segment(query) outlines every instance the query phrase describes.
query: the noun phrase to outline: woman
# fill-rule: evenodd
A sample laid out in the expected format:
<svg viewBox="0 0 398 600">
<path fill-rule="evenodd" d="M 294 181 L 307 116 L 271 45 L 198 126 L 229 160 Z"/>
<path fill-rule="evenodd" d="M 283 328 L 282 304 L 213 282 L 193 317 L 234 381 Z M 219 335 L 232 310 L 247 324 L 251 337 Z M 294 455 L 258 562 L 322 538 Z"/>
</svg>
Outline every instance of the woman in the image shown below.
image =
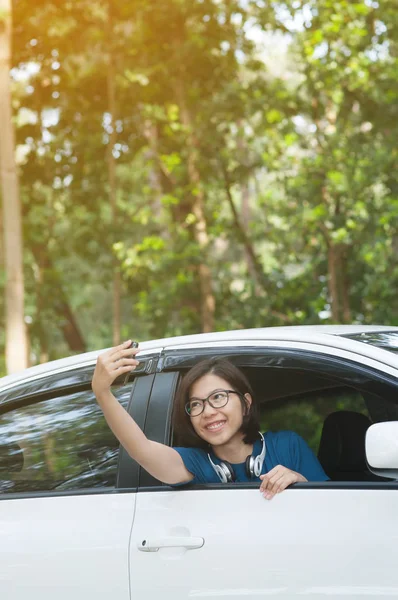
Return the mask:
<svg viewBox="0 0 398 600">
<path fill-rule="evenodd" d="M 158 480 L 171 485 L 235 481 L 258 481 L 264 497 L 269 499 L 295 482 L 322 481 L 328 479 L 315 456 L 301 437 L 290 431 L 260 434 L 251 387 L 242 372 L 226 360 L 214 359 L 198 363 L 184 377 L 177 393 L 175 408 L 176 430 L 186 447 L 171 447 L 149 440 L 112 394 L 110 388 L 116 378 L 135 369 L 139 363 L 136 356 L 140 349 L 130 347 L 130 340 L 102 354 L 98 359 L 93 378 L 92 387 L 98 402 L 111 429 L 132 458 Z"/>
</svg>

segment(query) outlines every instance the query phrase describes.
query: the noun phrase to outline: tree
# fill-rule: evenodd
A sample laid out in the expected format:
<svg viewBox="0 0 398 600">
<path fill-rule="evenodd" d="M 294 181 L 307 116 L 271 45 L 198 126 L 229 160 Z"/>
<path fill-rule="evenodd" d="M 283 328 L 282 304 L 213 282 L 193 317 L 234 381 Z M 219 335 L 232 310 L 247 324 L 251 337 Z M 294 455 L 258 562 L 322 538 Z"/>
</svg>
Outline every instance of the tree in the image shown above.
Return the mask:
<svg viewBox="0 0 398 600">
<path fill-rule="evenodd" d="M 376 291 L 388 299 L 397 282 L 392 249 L 397 201 L 395 177 L 397 156 L 396 150 L 398 93 L 395 83 L 398 67 L 395 41 L 398 19 L 389 0 L 379 2 L 314 0 L 306 4 L 305 11 L 294 1 L 286 3 L 283 18 L 266 19 L 272 28 L 291 33 L 290 54 L 294 68 L 290 73 L 291 80 L 298 76 L 296 85 L 274 90 L 281 100 L 272 117 L 275 140 L 266 156 L 269 166 L 275 172 L 280 183 L 280 197 L 274 192 L 271 211 L 279 216 L 282 230 L 289 224 L 289 228 L 275 233 L 284 237 L 280 247 L 289 258 L 290 266 L 301 274 L 295 281 L 306 279 L 313 288 L 312 316 L 308 310 L 298 310 L 306 318 L 317 318 L 321 311 L 333 322 L 372 321 L 369 311 L 374 301 L 369 299 Z M 292 278 L 284 277 L 287 292 L 292 293 Z M 393 320 L 398 315 L 391 307 L 389 312 Z M 379 278 L 381 268 L 387 277 Z M 295 28 L 294 24 L 301 21 L 304 25 Z M 299 236 L 292 234 L 292 230 L 301 231 Z M 300 295 L 302 306 L 307 301 Z M 312 297 L 307 286 L 307 298 Z"/>
<path fill-rule="evenodd" d="M 3 229 L 3 238 L 5 262 L 6 284 L 5 320 L 6 324 L 6 361 L 7 371 L 11 373 L 24 369 L 28 363 L 28 349 L 27 336 L 24 317 L 24 293 L 23 252 L 20 197 L 15 157 L 15 144 L 11 103 L 10 80 L 12 15 L 11 10 L 11 0 L 0 0 L 0 128 L 1 132 L 0 141 L 0 172 L 2 199 Z"/>
<path fill-rule="evenodd" d="M 24 221 L 26 311 L 32 322 L 29 329 L 32 351 L 42 359 L 112 344 L 112 294 L 121 308 L 115 329 L 124 336 L 142 339 L 216 329 L 340 321 L 397 323 L 397 151 L 397 14 L 392 0 L 348 0 L 268 3 L 251 0 L 158 0 L 155 11 L 149 0 L 113 1 L 109 20 L 109 0 L 35 0 L 14 0 L 13 84 L 17 143 L 23 157 L 19 170 Z"/>
</svg>

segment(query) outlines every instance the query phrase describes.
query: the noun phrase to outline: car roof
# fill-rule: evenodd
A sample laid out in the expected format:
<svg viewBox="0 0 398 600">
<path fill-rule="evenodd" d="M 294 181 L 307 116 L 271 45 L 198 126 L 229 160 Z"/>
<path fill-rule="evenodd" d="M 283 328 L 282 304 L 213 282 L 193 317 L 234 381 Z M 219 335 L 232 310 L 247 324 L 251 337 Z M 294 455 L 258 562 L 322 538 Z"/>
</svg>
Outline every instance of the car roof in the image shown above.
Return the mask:
<svg viewBox="0 0 398 600">
<path fill-rule="evenodd" d="M 185 346 L 205 345 L 212 343 L 234 341 L 266 340 L 281 341 L 298 341 L 336 346 L 361 352 L 374 358 L 376 352 L 384 352 L 386 356 L 386 362 L 391 363 L 387 358 L 389 353 L 393 366 L 397 366 L 397 358 L 386 351 L 352 340 L 344 338 L 338 343 L 336 337 L 354 334 L 377 332 L 398 332 L 398 327 L 394 327 L 375 325 L 302 325 L 300 326 L 289 326 L 243 329 L 170 337 L 140 342 L 140 348 L 142 355 L 149 354 L 159 354 L 163 349 Z M 17 373 L 0 378 L 0 388 L 3 389 L 25 380 L 78 367 L 92 366 L 100 354 L 108 349 L 103 349 L 66 357 L 34 366 Z"/>
<path fill-rule="evenodd" d="M 376 332 L 398 332 L 398 327 L 389 327 L 385 325 L 293 325 L 285 327 L 261 327 L 253 329 L 243 329 L 186 335 L 140 342 L 140 347 L 142 354 L 160 353 L 164 349 L 171 347 L 222 342 L 245 340 L 276 340 L 286 341 L 291 340 L 336 345 L 336 340 L 327 342 L 327 336 L 340 336 L 354 334 Z M 3 377 L 0 381 L 0 387 L 37 376 L 68 369 L 93 365 L 100 354 L 107 349 L 102 349 L 71 356 L 34 366 L 17 373 Z M 359 342 L 354 342 L 346 339 L 345 344 L 355 344 L 357 351 Z"/>
</svg>

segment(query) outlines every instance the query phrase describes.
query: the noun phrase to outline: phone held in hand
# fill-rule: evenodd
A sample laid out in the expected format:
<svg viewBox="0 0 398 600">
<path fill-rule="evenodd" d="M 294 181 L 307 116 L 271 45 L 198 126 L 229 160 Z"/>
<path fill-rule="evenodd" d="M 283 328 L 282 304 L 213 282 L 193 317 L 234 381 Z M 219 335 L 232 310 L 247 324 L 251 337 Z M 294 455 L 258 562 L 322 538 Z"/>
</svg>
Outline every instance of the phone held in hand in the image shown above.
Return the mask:
<svg viewBox="0 0 398 600">
<path fill-rule="evenodd" d="M 132 341 L 132 342 L 129 347 L 130 348 L 137 348 L 139 345 L 140 344 L 136 341 Z M 129 379 L 131 372 L 131 371 L 127 373 L 124 380 L 123 385 L 126 385 Z"/>
</svg>

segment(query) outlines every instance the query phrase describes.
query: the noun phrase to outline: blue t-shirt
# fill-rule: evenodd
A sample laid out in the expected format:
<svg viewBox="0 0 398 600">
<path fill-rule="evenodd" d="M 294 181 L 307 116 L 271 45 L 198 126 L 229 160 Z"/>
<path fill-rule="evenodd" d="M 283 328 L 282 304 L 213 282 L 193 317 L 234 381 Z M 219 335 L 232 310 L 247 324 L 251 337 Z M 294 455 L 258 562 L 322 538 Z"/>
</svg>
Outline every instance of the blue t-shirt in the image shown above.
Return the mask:
<svg viewBox="0 0 398 600">
<path fill-rule="evenodd" d="M 264 439 L 266 447 L 266 453 L 261 474 L 265 474 L 278 465 L 282 465 L 302 475 L 309 481 L 324 481 L 328 478 L 315 455 L 304 440 L 297 433 L 290 431 L 264 432 Z M 211 465 L 206 451 L 196 448 L 175 447 L 174 449 L 179 453 L 188 471 L 194 475 L 194 479 L 189 482 L 194 484 L 207 483 L 220 483 L 220 479 Z M 258 477 L 249 478 L 246 473 L 245 462 L 237 464 L 232 464 L 236 477 L 236 482 L 261 481 Z M 255 441 L 253 449 L 253 456 L 261 454 L 262 443 L 260 439 Z M 220 464 L 221 460 L 211 453 L 211 458 L 215 464 Z"/>
</svg>

